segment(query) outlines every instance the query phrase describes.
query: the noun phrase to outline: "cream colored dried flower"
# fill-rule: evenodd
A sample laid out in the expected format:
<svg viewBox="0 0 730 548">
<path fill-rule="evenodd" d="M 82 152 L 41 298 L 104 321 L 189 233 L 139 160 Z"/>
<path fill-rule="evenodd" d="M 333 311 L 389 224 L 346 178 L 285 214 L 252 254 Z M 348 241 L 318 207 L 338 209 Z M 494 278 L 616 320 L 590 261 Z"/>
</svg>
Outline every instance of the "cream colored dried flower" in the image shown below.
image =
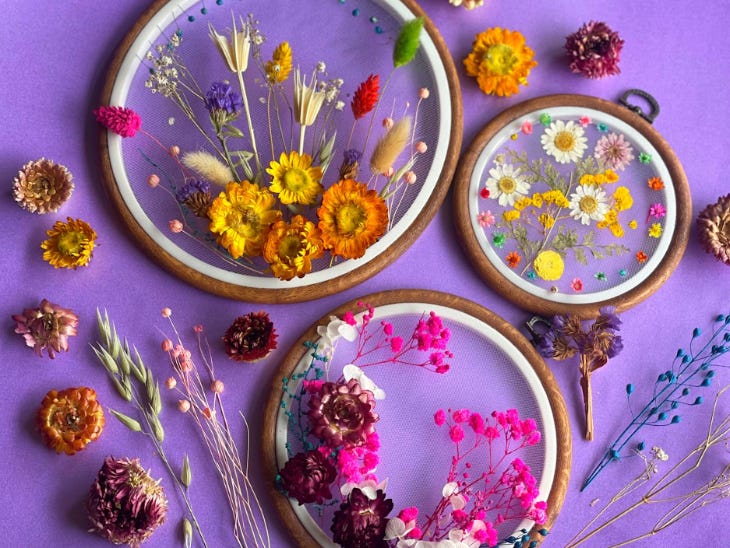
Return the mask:
<svg viewBox="0 0 730 548">
<path fill-rule="evenodd" d="M 241 18 L 241 29 L 237 30 L 236 23 L 234 16 L 230 40 L 216 31 L 212 24 L 209 24 L 209 32 L 211 38 L 224 59 L 229 70 L 234 73 L 242 73 L 247 70 L 251 41 L 250 31 L 248 26 Z"/>
<path fill-rule="evenodd" d="M 309 126 L 313 124 L 323 104 L 326 95 L 324 91 L 317 91 L 318 84 L 316 78 L 313 74 L 312 80 L 308 86 L 306 83 L 306 76 L 302 78 L 299 69 L 295 69 L 294 90 L 294 112 L 296 121 L 303 126 Z"/>
<path fill-rule="evenodd" d="M 57 211 L 62 204 L 66 202 L 73 192 L 74 186 L 72 175 L 66 167 L 45 158 L 26 163 L 14 178 L 12 190 L 14 199 L 22 208 L 34 213 L 43 214 Z"/>
<path fill-rule="evenodd" d="M 707 252 L 714 255 L 726 264 L 730 265 L 730 194 L 719 198 L 715 204 L 708 205 L 699 215 L 697 221 L 700 239 L 703 247 Z"/>
<path fill-rule="evenodd" d="M 410 116 L 405 116 L 394 124 L 377 143 L 370 159 L 370 167 L 373 174 L 386 174 L 394 164 L 398 157 L 407 145 L 409 139 L 411 128 L 411 120 Z"/>
<path fill-rule="evenodd" d="M 225 187 L 230 182 L 234 180 L 228 167 L 224 164 L 215 156 L 202 150 L 184 153 L 181 159 L 183 164 L 198 174 L 201 178 L 209 181 L 217 185 Z"/>
</svg>

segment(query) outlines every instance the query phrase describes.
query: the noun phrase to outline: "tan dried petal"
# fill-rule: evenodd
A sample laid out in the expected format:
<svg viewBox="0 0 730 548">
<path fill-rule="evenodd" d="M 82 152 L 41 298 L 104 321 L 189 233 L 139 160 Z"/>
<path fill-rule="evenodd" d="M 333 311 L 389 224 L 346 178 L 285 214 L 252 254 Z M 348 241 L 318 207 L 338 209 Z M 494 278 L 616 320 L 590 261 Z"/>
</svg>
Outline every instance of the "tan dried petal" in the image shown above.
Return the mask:
<svg viewBox="0 0 730 548">
<path fill-rule="evenodd" d="M 697 223 L 700 240 L 703 247 L 707 252 L 714 255 L 720 260 L 726 264 L 730 265 L 730 194 L 719 198 L 715 204 L 708 205 L 698 216 Z"/>
<path fill-rule="evenodd" d="M 57 211 L 62 204 L 66 202 L 73 192 L 74 186 L 72 175 L 66 167 L 44 158 L 29 162 L 24 165 L 13 180 L 13 196 L 16 202 L 24 209 L 31 212 L 41 214 Z"/>
</svg>

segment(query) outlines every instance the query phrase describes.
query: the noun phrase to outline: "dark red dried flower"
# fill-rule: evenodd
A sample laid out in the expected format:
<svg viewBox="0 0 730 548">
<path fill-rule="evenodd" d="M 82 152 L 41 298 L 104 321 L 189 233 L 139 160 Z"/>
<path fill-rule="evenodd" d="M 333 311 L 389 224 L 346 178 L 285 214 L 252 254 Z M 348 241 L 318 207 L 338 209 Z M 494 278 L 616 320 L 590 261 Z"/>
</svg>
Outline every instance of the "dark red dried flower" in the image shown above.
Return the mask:
<svg viewBox="0 0 730 548">
<path fill-rule="evenodd" d="M 388 521 L 387 517 L 393 508 L 393 500 L 385 498 L 385 493 L 381 490 L 377 490 L 375 498 L 371 499 L 358 488 L 354 488 L 346 500 L 334 514 L 331 530 L 333 534 L 333 541 L 346 548 L 384 548 L 389 545 L 384 539 L 386 526 Z"/>
<path fill-rule="evenodd" d="M 127 544 L 131 547 L 137 547 L 149 537 L 165 520 L 167 509 L 167 500 L 161 486 L 141 466 L 138 459 L 107 457 L 91 488 L 87 502 L 87 508 L 93 531 L 115 544 Z"/>
<path fill-rule="evenodd" d="M 355 119 L 360 119 L 373 110 L 378 101 L 379 93 L 379 75 L 375 74 L 370 74 L 366 80 L 360 84 L 355 93 L 351 102 L 352 111 Z"/>
<path fill-rule="evenodd" d="M 226 352 L 231 359 L 238 361 L 255 361 L 265 357 L 277 347 L 277 335 L 273 323 L 266 312 L 262 311 L 239 316 L 228 329 L 223 337 Z"/>
<path fill-rule="evenodd" d="M 572 72 L 584 75 L 589 78 L 599 78 L 619 74 L 619 65 L 620 55 L 624 42 L 619 36 L 617 32 L 612 31 L 608 25 L 602 22 L 591 21 L 585 24 L 577 31 L 566 38 L 565 46 L 570 62 L 570 68 Z"/>
<path fill-rule="evenodd" d="M 317 449 L 302 453 L 298 453 L 289 459 L 280 473 L 281 486 L 288 496 L 297 500 L 299 504 L 314 503 L 321 504 L 332 497 L 330 486 L 337 476 L 337 472 L 333 464 Z"/>
<path fill-rule="evenodd" d="M 101 125 L 124 138 L 134 136 L 141 126 L 141 118 L 135 111 L 127 107 L 109 106 L 101 106 L 93 111 L 95 118 Z"/>
<path fill-rule="evenodd" d="M 373 393 L 363 389 L 356 379 L 352 379 L 346 383 L 325 382 L 319 392 L 315 392 L 310 396 L 308 414 L 312 428 L 312 433 L 331 447 L 336 447 L 344 444 L 347 447 L 358 447 L 366 444 L 369 436 L 375 431 L 375 424 L 379 419 L 378 414 L 374 413 L 375 401 Z"/>
<path fill-rule="evenodd" d="M 68 337 L 77 335 L 78 317 L 73 311 L 52 303 L 44 298 L 37 308 L 25 309 L 22 314 L 13 315 L 12 319 L 16 322 L 15 333 L 23 335 L 27 346 L 34 348 L 36 354 L 41 358 L 44 348 L 47 352 L 49 357 L 54 359 L 56 352 L 68 351 Z"/>
</svg>

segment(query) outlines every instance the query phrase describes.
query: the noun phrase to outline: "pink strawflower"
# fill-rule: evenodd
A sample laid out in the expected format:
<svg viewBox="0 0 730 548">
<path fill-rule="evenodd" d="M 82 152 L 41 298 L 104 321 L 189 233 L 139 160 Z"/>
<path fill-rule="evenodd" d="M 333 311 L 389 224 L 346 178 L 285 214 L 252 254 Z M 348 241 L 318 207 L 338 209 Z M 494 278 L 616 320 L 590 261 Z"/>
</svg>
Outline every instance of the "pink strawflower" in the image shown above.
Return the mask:
<svg viewBox="0 0 730 548">
<path fill-rule="evenodd" d="M 565 48 L 570 61 L 570 71 L 591 78 L 599 78 L 619 74 L 619 65 L 620 55 L 624 42 L 617 33 L 613 31 L 603 22 L 592 21 L 585 24 L 576 32 L 566 37 Z"/>
<path fill-rule="evenodd" d="M 660 203 L 656 203 L 651 205 L 649 209 L 647 217 L 647 222 L 652 217 L 659 218 L 663 218 L 666 214 L 666 210 L 664 206 Z"/>
<path fill-rule="evenodd" d="M 25 309 L 22 314 L 13 315 L 12 319 L 16 322 L 15 333 L 22 335 L 27 347 L 32 347 L 38 356 L 42 357 L 44 348 L 51 359 L 55 358 L 56 352 L 68 351 L 69 337 L 77 335 L 78 317 L 72 310 L 64 308 L 43 298 L 38 307 Z"/>
<path fill-rule="evenodd" d="M 596 159 L 602 162 L 605 167 L 615 170 L 624 170 L 630 163 L 634 159 L 633 150 L 629 142 L 626 141 L 623 134 L 611 133 L 600 138 L 597 143 L 594 151 L 594 155 Z"/>
<path fill-rule="evenodd" d="M 494 216 L 491 211 L 487 210 L 479 213 L 477 219 L 481 227 L 488 228 L 494 225 L 496 220 Z"/>
<path fill-rule="evenodd" d="M 127 107 L 109 106 L 101 106 L 93 111 L 95 118 L 101 125 L 124 138 L 133 137 L 141 126 L 141 118 L 135 111 Z"/>
</svg>

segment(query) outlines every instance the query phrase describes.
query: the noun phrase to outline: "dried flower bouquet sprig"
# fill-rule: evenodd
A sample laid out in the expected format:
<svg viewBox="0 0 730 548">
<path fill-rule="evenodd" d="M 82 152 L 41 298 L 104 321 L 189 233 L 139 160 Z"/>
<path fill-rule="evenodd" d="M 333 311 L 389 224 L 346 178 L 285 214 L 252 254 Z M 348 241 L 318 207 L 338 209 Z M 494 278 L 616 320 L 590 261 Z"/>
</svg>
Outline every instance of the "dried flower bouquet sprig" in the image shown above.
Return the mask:
<svg viewBox="0 0 730 548">
<path fill-rule="evenodd" d="M 104 367 L 112 383 L 121 397 L 132 405 L 140 420 L 110 408 L 111 413 L 125 426 L 135 432 L 141 432 L 152 442 L 156 452 L 182 497 L 190 520 L 186 516 L 183 521 L 183 530 L 188 538 L 192 535 L 192 525 L 195 529 L 204 547 L 208 546 L 199 523 L 196 517 L 187 491 L 191 480 L 190 466 L 187 455 L 184 457 L 180 475 L 175 472 L 163 448 L 164 430 L 159 417 L 162 410 L 162 403 L 159 386 L 151 369 L 145 365 L 137 349 L 131 350 L 127 341 L 122 342 L 117 333 L 115 325 L 109 320 L 108 314 L 97 309 L 97 323 L 100 340 L 92 348 L 99 361 Z M 186 538 L 186 544 L 193 539 Z"/>
<path fill-rule="evenodd" d="M 695 394 L 697 390 L 710 387 L 718 369 L 727 365 L 716 362 L 730 350 L 730 316 L 719 315 L 715 318 L 713 329 L 705 342 L 699 342 L 702 332 L 700 328 L 694 328 L 688 350 L 682 348 L 678 350 L 670 368 L 659 374 L 647 402 L 637 411 L 632 411 L 632 419 L 610 446 L 584 482 L 581 490 L 586 489 L 609 464 L 620 460 L 627 447 L 643 430 L 645 426 L 675 425 L 681 422 L 680 405 L 686 408 L 702 404 L 703 396 Z M 629 405 L 636 388 L 629 383 L 626 388 Z M 699 349 L 693 348 L 696 343 L 700 345 Z"/>
<path fill-rule="evenodd" d="M 610 500 L 570 541 L 566 548 L 574 548 L 587 542 L 628 515 L 650 504 L 669 506 L 647 531 L 612 546 L 619 547 L 653 536 L 710 505 L 727 499 L 730 494 L 730 463 L 715 465 L 714 471 L 709 453 L 712 448 L 726 446 L 730 441 L 730 415 L 722 415 L 718 409 L 721 398 L 730 386 L 725 386 L 716 394 L 706 434 L 699 444 L 657 479 L 658 469 L 669 457 L 661 448 L 653 447 L 650 458 L 638 452 L 645 462 L 644 470 L 620 489 Z M 628 496 L 633 503 L 599 522 L 618 503 L 623 502 Z M 675 493 L 678 488 L 682 494 Z"/>
</svg>

